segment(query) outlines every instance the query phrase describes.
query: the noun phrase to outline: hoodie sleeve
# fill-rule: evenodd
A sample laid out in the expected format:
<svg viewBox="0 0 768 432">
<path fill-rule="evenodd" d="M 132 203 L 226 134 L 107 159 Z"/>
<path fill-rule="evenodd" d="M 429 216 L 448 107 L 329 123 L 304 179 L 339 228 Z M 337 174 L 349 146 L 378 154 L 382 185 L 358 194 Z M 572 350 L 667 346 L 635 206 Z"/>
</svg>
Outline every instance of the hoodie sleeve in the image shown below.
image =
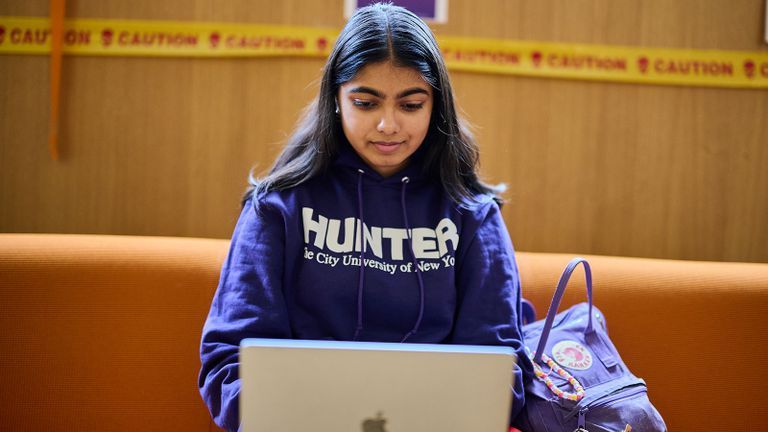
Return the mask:
<svg viewBox="0 0 768 432">
<path fill-rule="evenodd" d="M 264 205 L 256 212 L 250 201 L 245 204 L 232 238 L 229 252 L 222 269 L 219 283 L 203 330 L 200 350 L 201 366 L 198 382 L 200 392 L 216 423 L 227 430 L 237 430 L 239 426 L 239 401 L 240 383 L 238 369 L 239 344 L 243 338 L 252 337 L 287 338 L 291 336 L 287 310 L 282 291 L 284 244 L 284 224 L 280 213 Z"/>
<path fill-rule="evenodd" d="M 498 345 L 509 346 L 515 350 L 518 358 L 513 389 L 511 418 L 512 422 L 522 410 L 524 403 L 524 383 L 531 377 L 532 369 L 524 348 L 522 330 L 520 281 L 512 244 L 498 205 L 493 201 L 483 207 L 483 211 L 476 213 L 473 221 L 466 231 L 471 238 L 463 238 L 464 245 L 460 247 L 459 264 L 457 271 L 458 308 L 452 342 L 457 344 Z"/>
</svg>

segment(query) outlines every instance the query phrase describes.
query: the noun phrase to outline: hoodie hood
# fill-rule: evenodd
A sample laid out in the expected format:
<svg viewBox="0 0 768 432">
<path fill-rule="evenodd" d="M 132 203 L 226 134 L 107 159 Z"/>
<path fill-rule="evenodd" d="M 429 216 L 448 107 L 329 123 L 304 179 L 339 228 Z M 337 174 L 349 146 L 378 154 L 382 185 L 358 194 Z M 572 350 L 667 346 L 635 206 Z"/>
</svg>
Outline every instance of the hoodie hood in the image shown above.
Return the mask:
<svg viewBox="0 0 768 432">
<path fill-rule="evenodd" d="M 403 177 L 408 177 L 411 186 L 427 182 L 427 177 L 424 166 L 424 159 L 428 143 L 425 143 L 416 150 L 410 157 L 407 165 L 401 170 L 388 177 L 384 177 L 367 164 L 354 150 L 351 145 L 345 142 L 340 147 L 339 153 L 332 163 L 333 169 L 337 170 L 342 174 L 348 174 L 343 177 L 357 182 L 357 174 L 361 169 L 365 175 L 365 182 L 400 189 Z"/>
</svg>

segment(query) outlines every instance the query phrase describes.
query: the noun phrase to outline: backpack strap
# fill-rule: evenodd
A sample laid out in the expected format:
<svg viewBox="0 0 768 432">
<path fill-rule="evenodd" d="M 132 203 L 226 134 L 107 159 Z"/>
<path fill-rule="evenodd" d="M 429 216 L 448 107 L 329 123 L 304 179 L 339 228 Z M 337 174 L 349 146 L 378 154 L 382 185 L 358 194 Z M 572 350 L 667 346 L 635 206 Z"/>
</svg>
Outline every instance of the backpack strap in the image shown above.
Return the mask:
<svg viewBox="0 0 768 432">
<path fill-rule="evenodd" d="M 535 351 L 533 360 L 534 364 L 541 363 L 548 338 L 563 295 L 568 282 L 575 268 L 581 263 L 584 267 L 588 300 L 589 306 L 589 313 L 588 324 L 584 334 L 594 333 L 592 322 L 592 279 L 590 266 L 585 258 L 577 257 L 571 260 L 566 267 L 559 281 L 547 314 L 546 319 L 538 345 Z"/>
</svg>

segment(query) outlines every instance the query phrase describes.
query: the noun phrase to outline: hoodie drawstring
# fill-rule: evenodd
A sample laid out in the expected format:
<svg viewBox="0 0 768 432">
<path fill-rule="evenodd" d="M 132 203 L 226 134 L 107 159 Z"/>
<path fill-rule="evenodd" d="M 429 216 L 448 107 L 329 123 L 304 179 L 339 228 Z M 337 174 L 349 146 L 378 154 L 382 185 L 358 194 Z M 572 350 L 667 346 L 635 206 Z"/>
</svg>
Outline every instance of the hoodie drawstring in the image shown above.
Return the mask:
<svg viewBox="0 0 768 432">
<path fill-rule="evenodd" d="M 420 294 L 419 314 L 412 330 L 411 330 L 405 335 L 401 341 L 401 343 L 406 341 L 411 336 L 418 331 L 422 320 L 425 304 L 425 290 L 422 275 L 415 256 L 412 237 L 413 237 L 408 220 L 405 200 L 406 186 L 410 180 L 408 177 L 403 177 L 401 181 L 402 182 L 401 197 L 401 204 L 406 231 L 409 243 L 411 256 L 418 282 Z"/>
<path fill-rule="evenodd" d="M 364 279 L 364 257 L 365 250 L 364 227 L 363 207 L 362 186 L 364 172 L 362 169 L 358 169 L 358 182 L 357 186 L 358 204 L 358 218 L 359 224 L 358 231 L 360 234 L 360 263 L 358 287 L 357 314 L 357 323 L 353 339 L 353 341 L 356 341 L 360 332 L 363 328 L 363 301 Z"/>
<path fill-rule="evenodd" d="M 364 171 L 358 168 L 358 182 L 357 187 L 358 209 L 358 216 L 359 224 L 358 228 L 360 244 L 360 264 L 358 286 L 357 311 L 357 322 L 355 332 L 352 340 L 356 342 L 363 328 L 363 304 L 365 257 L 365 250 L 363 202 L 363 197 L 362 190 Z M 413 246 L 412 233 L 408 220 L 405 200 L 406 190 L 406 186 L 410 180 L 408 177 L 403 177 L 401 181 L 402 185 L 401 192 L 401 203 L 404 221 L 409 244 L 410 254 L 417 278 L 420 298 L 419 302 L 419 313 L 413 328 L 404 336 L 400 342 L 405 342 L 414 334 L 418 331 L 423 317 L 425 306 L 425 291 L 423 278 L 416 259 Z"/>
</svg>

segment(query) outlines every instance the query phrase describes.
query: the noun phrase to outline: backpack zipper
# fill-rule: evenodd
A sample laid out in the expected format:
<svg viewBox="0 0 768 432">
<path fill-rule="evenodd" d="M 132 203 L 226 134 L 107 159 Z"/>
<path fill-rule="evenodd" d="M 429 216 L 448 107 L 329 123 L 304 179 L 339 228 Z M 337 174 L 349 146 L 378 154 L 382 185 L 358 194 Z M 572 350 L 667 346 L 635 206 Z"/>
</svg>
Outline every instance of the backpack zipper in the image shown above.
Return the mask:
<svg viewBox="0 0 768 432">
<path fill-rule="evenodd" d="M 567 420 L 578 413 L 579 417 L 578 427 L 583 427 L 580 421 L 585 420 L 586 414 L 589 410 L 633 397 L 639 394 L 647 391 L 647 387 L 643 384 L 637 384 L 628 386 L 606 395 L 593 401 L 577 411 L 573 411 L 566 416 Z M 610 396 L 618 396 L 620 393 L 620 397 L 613 398 Z M 628 389 L 625 393 L 621 391 L 624 389 Z M 632 390 L 627 388 L 629 387 L 634 387 Z"/>
</svg>

